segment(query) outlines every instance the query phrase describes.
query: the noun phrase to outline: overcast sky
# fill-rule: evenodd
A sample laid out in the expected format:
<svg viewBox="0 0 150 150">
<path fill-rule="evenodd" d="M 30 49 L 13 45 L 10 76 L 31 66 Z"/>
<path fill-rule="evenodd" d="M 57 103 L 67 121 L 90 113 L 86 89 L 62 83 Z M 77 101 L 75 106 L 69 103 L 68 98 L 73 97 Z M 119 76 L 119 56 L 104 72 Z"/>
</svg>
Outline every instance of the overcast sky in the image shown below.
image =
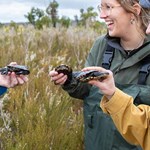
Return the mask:
<svg viewBox="0 0 150 150">
<path fill-rule="evenodd" d="M 30 12 L 30 11 L 32 7 L 37 8 L 39 8 L 45 11 L 45 10 L 50 2 L 54 0 L 0 0 L 0 22 L 3 23 L 12 21 L 17 22 L 24 22 L 28 20 L 23 16 Z M 96 9 L 97 6 L 100 2 L 100 0 L 56 0 L 59 4 L 58 10 L 58 14 L 60 17 L 63 16 L 67 16 L 72 19 L 74 19 L 74 16 L 77 15 L 79 16 L 81 7 L 82 8 L 85 9 L 90 6 L 92 6 Z"/>
</svg>

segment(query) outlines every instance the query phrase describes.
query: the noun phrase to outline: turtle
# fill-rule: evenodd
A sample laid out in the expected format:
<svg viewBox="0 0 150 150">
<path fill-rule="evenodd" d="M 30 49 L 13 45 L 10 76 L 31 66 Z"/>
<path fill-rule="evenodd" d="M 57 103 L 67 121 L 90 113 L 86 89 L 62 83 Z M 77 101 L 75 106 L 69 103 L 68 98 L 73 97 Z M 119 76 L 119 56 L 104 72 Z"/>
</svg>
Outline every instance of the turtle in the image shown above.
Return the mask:
<svg viewBox="0 0 150 150">
<path fill-rule="evenodd" d="M 74 78 L 80 82 L 87 82 L 91 80 L 102 80 L 108 76 L 110 74 L 107 72 L 103 72 L 92 70 L 88 70 L 90 71 L 78 71 L 75 73 L 74 74 Z M 70 80 L 71 82 L 72 76 L 72 68 L 67 65 L 63 64 L 58 66 L 55 68 L 55 71 L 59 72 L 57 73 L 62 73 L 68 76 L 68 84 Z"/>
<path fill-rule="evenodd" d="M 90 71 L 80 71 L 76 77 L 75 77 L 78 81 L 83 82 L 89 82 L 91 80 L 100 80 L 101 81 L 106 78 L 109 74 L 108 72 L 104 72 L 92 70 L 88 70 Z"/>
<path fill-rule="evenodd" d="M 0 71 L 2 75 L 7 75 L 9 71 L 10 72 L 15 72 L 16 75 L 26 75 L 30 74 L 30 72 L 28 68 L 26 66 L 22 65 L 7 65 L 6 67 L 0 68 Z"/>
<path fill-rule="evenodd" d="M 59 74 L 62 73 L 65 75 L 69 76 L 68 77 L 65 83 L 65 84 L 69 84 L 72 79 L 72 68 L 67 65 L 63 64 L 60 65 L 55 68 L 55 72 L 56 70 Z"/>
</svg>

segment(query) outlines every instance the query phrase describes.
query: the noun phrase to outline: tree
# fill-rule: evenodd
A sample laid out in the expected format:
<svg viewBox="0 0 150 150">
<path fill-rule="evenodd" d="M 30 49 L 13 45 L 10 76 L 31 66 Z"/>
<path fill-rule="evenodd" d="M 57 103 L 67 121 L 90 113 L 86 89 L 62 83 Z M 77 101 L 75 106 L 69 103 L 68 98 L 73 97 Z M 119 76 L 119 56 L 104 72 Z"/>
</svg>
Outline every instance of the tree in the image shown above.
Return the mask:
<svg viewBox="0 0 150 150">
<path fill-rule="evenodd" d="M 25 15 L 25 18 L 27 18 L 29 22 L 35 26 L 36 21 L 40 19 L 44 16 L 44 11 L 39 9 L 40 8 L 34 9 L 36 8 L 32 7 L 30 13 L 29 11 L 27 15 Z"/>
<path fill-rule="evenodd" d="M 54 2 L 50 2 L 49 6 L 47 7 L 46 12 L 50 17 L 51 15 L 52 24 L 53 22 L 53 27 L 56 27 L 56 23 L 58 18 L 57 15 L 57 9 L 59 5 L 55 0 L 52 1 Z"/>
<path fill-rule="evenodd" d="M 32 25 L 36 28 L 40 29 L 44 26 L 42 25 L 49 26 L 50 22 L 50 18 L 49 20 L 48 16 L 45 16 L 44 11 L 38 8 L 35 9 L 34 6 L 29 13 L 28 11 L 28 14 L 26 15 L 25 16 Z"/>
<path fill-rule="evenodd" d="M 84 9 L 80 9 L 81 16 L 80 14 L 81 21 L 80 19 L 81 26 L 82 25 L 86 26 L 85 27 L 89 26 L 93 25 L 92 24 L 95 20 L 98 15 L 95 11 L 94 13 L 94 8 L 92 7 L 88 7 L 86 12 L 84 12 Z"/>
<path fill-rule="evenodd" d="M 76 24 L 77 25 L 79 25 L 79 20 L 77 15 L 74 16 Z"/>
<path fill-rule="evenodd" d="M 67 16 L 62 16 L 62 18 L 60 20 L 61 25 L 64 27 L 68 28 L 70 24 L 71 21 L 70 18 L 66 17 Z"/>
</svg>

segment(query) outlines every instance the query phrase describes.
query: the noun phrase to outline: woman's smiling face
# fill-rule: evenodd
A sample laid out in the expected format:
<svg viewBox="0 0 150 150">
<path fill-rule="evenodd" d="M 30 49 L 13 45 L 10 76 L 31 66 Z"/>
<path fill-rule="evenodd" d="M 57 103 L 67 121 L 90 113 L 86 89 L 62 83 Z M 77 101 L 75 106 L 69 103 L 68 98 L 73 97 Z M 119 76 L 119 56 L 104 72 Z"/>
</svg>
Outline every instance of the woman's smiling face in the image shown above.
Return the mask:
<svg viewBox="0 0 150 150">
<path fill-rule="evenodd" d="M 100 9 L 100 18 L 103 19 L 104 19 L 105 23 L 106 23 L 109 35 L 113 37 L 121 37 L 126 34 L 128 34 L 128 31 L 129 33 L 132 27 L 131 20 L 131 13 L 126 12 L 122 6 L 115 0 L 101 0 L 101 4 L 99 9 Z"/>
</svg>

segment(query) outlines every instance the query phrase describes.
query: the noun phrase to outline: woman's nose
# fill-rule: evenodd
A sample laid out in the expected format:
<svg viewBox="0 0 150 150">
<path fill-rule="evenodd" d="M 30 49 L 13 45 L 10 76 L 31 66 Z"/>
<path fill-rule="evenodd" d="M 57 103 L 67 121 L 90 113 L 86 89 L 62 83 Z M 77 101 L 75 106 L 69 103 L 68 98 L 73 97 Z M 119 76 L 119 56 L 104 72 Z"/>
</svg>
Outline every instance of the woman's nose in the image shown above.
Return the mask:
<svg viewBox="0 0 150 150">
<path fill-rule="evenodd" d="M 105 11 L 101 11 L 99 16 L 100 16 L 101 19 L 105 19 L 108 15 Z"/>
</svg>

